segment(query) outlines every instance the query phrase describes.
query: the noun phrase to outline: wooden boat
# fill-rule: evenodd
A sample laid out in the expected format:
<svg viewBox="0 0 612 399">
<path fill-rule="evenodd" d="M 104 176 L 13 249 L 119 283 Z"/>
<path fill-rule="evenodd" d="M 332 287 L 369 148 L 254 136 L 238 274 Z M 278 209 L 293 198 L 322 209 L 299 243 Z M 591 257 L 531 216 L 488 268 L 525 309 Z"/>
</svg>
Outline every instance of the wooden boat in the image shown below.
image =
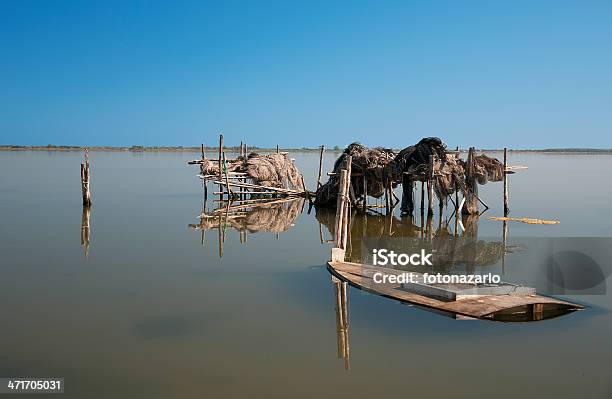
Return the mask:
<svg viewBox="0 0 612 399">
<path fill-rule="evenodd" d="M 348 233 L 350 170 L 342 169 L 336 212 L 334 246 L 331 252 L 331 259 L 328 263 L 328 269 L 334 277 L 357 288 L 406 303 L 416 305 L 459 318 L 482 319 L 505 321 L 531 321 L 548 319 L 581 309 L 581 305 L 576 304 L 550 297 L 536 294 L 535 289 L 506 283 L 495 286 L 470 285 L 426 284 L 422 282 L 398 283 L 375 281 L 374 277 L 376 273 L 395 275 L 406 273 L 405 271 L 355 263 L 345 262 L 345 252 Z"/>
<path fill-rule="evenodd" d="M 493 294 L 489 292 L 485 294 L 471 293 L 459 295 L 450 287 L 443 288 L 431 286 L 428 293 L 427 285 L 423 285 L 418 292 L 405 284 L 395 283 L 382 283 L 374 282 L 373 275 L 379 272 L 387 275 L 404 273 L 404 271 L 341 261 L 330 261 L 327 266 L 330 273 L 340 280 L 362 290 L 389 298 L 441 312 L 456 318 L 464 318 L 483 319 L 503 321 L 533 321 L 553 318 L 583 308 L 583 306 L 554 298 L 533 293 L 519 291 L 515 295 L 509 294 Z M 528 287 L 521 287 L 532 291 Z"/>
</svg>

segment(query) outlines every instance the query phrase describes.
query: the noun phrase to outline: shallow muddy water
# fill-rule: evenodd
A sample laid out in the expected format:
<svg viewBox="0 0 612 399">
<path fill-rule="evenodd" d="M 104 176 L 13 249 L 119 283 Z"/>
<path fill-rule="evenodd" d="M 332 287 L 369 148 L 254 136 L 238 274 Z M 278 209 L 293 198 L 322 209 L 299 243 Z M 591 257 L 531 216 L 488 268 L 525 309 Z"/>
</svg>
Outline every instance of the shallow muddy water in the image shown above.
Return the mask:
<svg viewBox="0 0 612 399">
<path fill-rule="evenodd" d="M 519 249 L 505 256 L 503 270 L 499 253 L 502 225 L 486 216 L 501 216 L 502 192 L 501 182 L 480 187 L 481 198 L 492 208 L 466 228 L 478 242 L 482 262 L 457 266 L 480 272 L 503 273 L 504 279 L 546 290 L 546 283 L 538 280 L 540 252 L 586 240 L 597 248 L 604 277 L 595 291 L 570 290 L 560 297 L 587 305 L 585 310 L 533 323 L 506 323 L 476 320 L 462 321 L 348 288 L 350 360 L 339 359 L 334 290 L 327 268 L 334 214 L 297 204 L 248 212 L 246 221 L 200 230 L 198 216 L 202 210 L 202 187 L 195 168 L 185 164 L 197 154 L 94 152 L 90 154 L 92 198 L 89 245 L 81 245 L 82 221 L 79 174 L 80 152 L 0 152 L 0 300 L 3 319 L 0 331 L 0 377 L 27 376 L 65 377 L 65 396 L 73 398 L 235 398 L 338 398 L 407 395 L 423 398 L 452 397 L 537 398 L 612 398 L 612 291 L 607 240 L 612 236 L 612 156 L 510 153 L 510 163 L 530 167 L 510 177 L 510 216 L 560 220 L 560 225 L 508 224 L 508 242 Z M 396 214 L 390 227 L 388 219 L 372 216 L 354 218 L 352 257 L 361 258 L 362 238 L 419 237 L 420 216 L 410 222 Z M 318 153 L 293 154 L 308 186 L 314 188 L 318 165 Z M 439 235 L 455 234 L 449 209 L 441 220 L 437 214 L 432 222 Z M 327 152 L 325 163 L 328 172 L 335 156 Z M 213 208 L 212 195 L 206 205 Z"/>
</svg>

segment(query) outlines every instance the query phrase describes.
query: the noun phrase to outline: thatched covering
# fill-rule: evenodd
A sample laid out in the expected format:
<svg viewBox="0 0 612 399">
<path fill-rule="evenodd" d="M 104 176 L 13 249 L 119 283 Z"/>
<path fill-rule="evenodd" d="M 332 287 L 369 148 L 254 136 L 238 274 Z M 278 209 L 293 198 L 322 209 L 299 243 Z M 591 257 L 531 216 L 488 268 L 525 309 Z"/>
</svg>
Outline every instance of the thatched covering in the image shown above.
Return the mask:
<svg viewBox="0 0 612 399">
<path fill-rule="evenodd" d="M 239 156 L 237 159 L 227 162 L 227 168 L 228 172 L 246 173 L 253 183 L 262 186 L 301 190 L 305 189 L 302 184 L 302 175 L 295 165 L 292 159 L 289 158 L 286 153 L 259 154 L 254 152 L 245 157 Z M 218 162 L 206 159 L 201 164 L 204 175 L 219 175 L 219 170 Z"/>
<path fill-rule="evenodd" d="M 482 154 L 474 157 L 474 171 L 470 177 L 466 170 L 466 163 L 454 154 L 449 154 L 445 144 L 438 137 L 430 137 L 421 139 L 417 144 L 404 148 L 396 155 L 392 149 L 376 148 L 370 149 L 357 143 L 349 145 L 335 163 L 333 173 L 329 180 L 317 190 L 315 204 L 334 207 L 336 203 L 340 171 L 344 168 L 348 155 L 352 156 L 352 175 L 351 184 L 353 200 L 358 199 L 364 194 L 364 178 L 356 175 L 365 175 L 365 180 L 367 187 L 367 195 L 378 198 L 384 195 L 385 189 L 388 185 L 394 187 L 401 183 L 406 184 L 411 184 L 416 181 L 427 181 L 430 177 L 430 156 L 433 156 L 433 180 L 434 190 L 437 196 L 442 199 L 459 190 L 465 193 L 467 189 L 467 180 L 472 177 L 480 184 L 485 184 L 490 181 L 499 181 L 503 179 L 503 164 L 498 160 Z"/>
<path fill-rule="evenodd" d="M 354 177 L 351 182 L 351 188 L 355 197 L 363 196 L 364 190 L 364 174 L 368 195 L 377 198 L 383 197 L 385 186 L 385 182 L 391 171 L 389 165 L 395 156 L 393 150 L 379 147 L 370 149 L 358 143 L 351 143 L 344 151 L 334 164 L 333 174 L 326 183 L 317 190 L 315 204 L 326 206 L 335 206 L 338 190 L 339 176 L 341 169 L 345 168 L 345 164 L 348 157 L 352 156 L 352 173 L 361 175 L 363 177 Z"/>
<path fill-rule="evenodd" d="M 475 156 L 475 168 L 474 172 L 478 184 L 483 185 L 489 182 L 493 182 L 502 181 L 504 172 L 503 169 L 503 163 L 495 158 L 489 157 L 483 154 Z"/>
</svg>

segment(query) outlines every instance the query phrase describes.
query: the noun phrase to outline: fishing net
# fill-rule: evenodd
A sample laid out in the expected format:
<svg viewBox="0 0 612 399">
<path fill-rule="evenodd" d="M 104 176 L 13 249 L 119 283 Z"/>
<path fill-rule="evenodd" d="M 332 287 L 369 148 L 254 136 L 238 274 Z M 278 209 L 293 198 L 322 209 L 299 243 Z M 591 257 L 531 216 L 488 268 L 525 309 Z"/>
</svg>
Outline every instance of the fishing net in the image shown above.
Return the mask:
<svg viewBox="0 0 612 399">
<path fill-rule="evenodd" d="M 335 206 L 338 193 L 338 187 L 340 179 L 340 170 L 346 168 L 347 157 L 351 157 L 351 165 L 353 178 L 351 180 L 351 196 L 355 198 L 363 196 L 366 188 L 368 195 L 379 199 L 384 194 L 387 178 L 391 172 L 389 165 L 393 160 L 395 154 L 393 150 L 380 147 L 374 148 L 369 148 L 364 146 L 359 143 L 351 143 L 344 151 L 341 155 L 335 162 L 333 172 L 328 181 L 317 190 L 316 195 L 315 204 L 326 206 Z"/>
<path fill-rule="evenodd" d="M 226 162 L 227 172 L 246 173 L 247 177 L 251 179 L 253 183 L 262 186 L 300 190 L 304 190 L 302 182 L 302 175 L 293 162 L 285 153 L 274 153 L 264 155 L 252 152 L 247 157 L 239 156 L 237 159 Z M 217 162 L 206 159 L 201 164 L 203 174 L 215 176 L 219 175 L 219 167 Z"/>
<path fill-rule="evenodd" d="M 396 155 L 392 149 L 378 148 L 368 148 L 358 143 L 354 143 L 348 146 L 334 164 L 334 170 L 328 181 L 317 190 L 315 204 L 334 207 L 337 201 L 338 189 L 341 169 L 346 168 L 345 164 L 348 156 L 352 156 L 351 200 L 359 199 L 367 190 L 367 195 L 377 198 L 382 197 L 387 186 L 395 187 L 401 183 L 413 183 L 417 181 L 427 182 L 431 176 L 430 161 L 430 156 L 433 156 L 433 189 L 440 200 L 444 199 L 457 191 L 465 193 L 469 191 L 468 180 L 474 178 L 477 183 L 482 185 L 490 181 L 502 181 L 504 172 L 502 163 L 498 160 L 483 154 L 474 157 L 474 170 L 468 171 L 466 161 L 461 160 L 457 154 L 448 152 L 445 144 L 438 137 L 428 137 L 420 140 L 417 144 L 404 148 Z"/>
</svg>

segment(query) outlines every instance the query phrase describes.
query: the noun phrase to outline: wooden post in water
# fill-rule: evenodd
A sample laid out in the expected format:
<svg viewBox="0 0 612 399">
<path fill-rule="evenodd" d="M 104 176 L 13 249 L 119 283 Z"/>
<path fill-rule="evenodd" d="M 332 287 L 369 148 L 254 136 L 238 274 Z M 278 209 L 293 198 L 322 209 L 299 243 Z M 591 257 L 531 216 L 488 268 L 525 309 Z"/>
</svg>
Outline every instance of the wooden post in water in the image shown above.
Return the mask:
<svg viewBox="0 0 612 399">
<path fill-rule="evenodd" d="M 459 188 L 455 182 L 455 214 L 458 214 L 459 212 L 459 196 L 458 192 Z M 460 157 L 460 150 L 458 145 L 456 148 L 456 158 L 459 159 Z"/>
<path fill-rule="evenodd" d="M 464 204 L 462 210 L 462 214 L 467 214 L 474 215 L 478 214 L 478 186 L 475 174 L 475 147 L 470 147 L 466 163 L 466 191 L 464 199 Z"/>
<path fill-rule="evenodd" d="M 218 161 L 218 165 L 219 171 L 218 180 L 219 182 L 223 181 L 223 175 L 222 177 L 223 172 L 222 165 L 223 148 L 224 140 L 223 134 L 220 134 L 219 139 Z M 223 187 L 220 183 L 219 186 L 219 191 L 221 192 L 219 195 L 219 200 L 222 201 L 223 199 Z"/>
<path fill-rule="evenodd" d="M 82 200 L 83 206 L 89 207 L 92 203 L 90 189 L 90 175 L 88 155 L 88 150 L 86 147 L 84 155 L 84 163 L 81 163 L 81 173 L 82 195 Z"/>
<path fill-rule="evenodd" d="M 342 169 L 338 186 L 338 191 L 335 221 L 335 227 L 334 248 L 332 248 L 332 262 L 344 262 L 345 250 L 344 243 L 347 241 L 343 238 L 346 232 L 344 226 L 346 222 L 344 218 L 348 215 L 344 208 L 348 206 L 348 172 L 346 169 Z"/>
<path fill-rule="evenodd" d="M 425 197 L 424 183 L 425 182 L 421 181 L 421 190 L 420 207 L 421 213 L 425 212 L 424 211 L 424 195 Z"/>
<path fill-rule="evenodd" d="M 324 145 L 321 145 L 320 150 L 319 165 L 317 183 L 316 187 L 317 191 L 318 189 L 321 185 L 320 181 L 321 181 L 322 172 L 323 168 L 323 158 L 325 149 Z"/>
<path fill-rule="evenodd" d="M 363 205 L 363 211 L 365 212 L 367 209 L 367 204 L 368 200 L 367 199 L 368 195 L 367 188 L 367 176 L 366 171 L 368 170 L 364 168 L 362 179 L 363 179 L 363 188 L 364 192 Z"/>
<path fill-rule="evenodd" d="M 351 197 L 349 193 L 350 193 L 352 188 L 351 184 L 352 168 L 352 156 L 347 156 L 347 178 L 345 183 L 344 194 L 344 212 L 343 223 L 342 244 L 342 248 L 345 252 L 347 248 L 347 239 L 349 234 L 348 229 L 350 218 Z"/>
<path fill-rule="evenodd" d="M 506 217 L 509 213 L 509 200 L 508 183 L 508 179 L 507 166 L 508 168 L 507 159 L 507 149 L 505 146 L 504 150 L 503 161 L 503 185 L 504 207 L 504 217 Z"/>
<path fill-rule="evenodd" d="M 433 186 L 434 180 L 434 156 L 429 154 L 428 182 L 427 180 L 428 194 L 428 215 L 433 215 L 434 211 L 433 210 L 433 196 L 434 190 Z"/>
</svg>

